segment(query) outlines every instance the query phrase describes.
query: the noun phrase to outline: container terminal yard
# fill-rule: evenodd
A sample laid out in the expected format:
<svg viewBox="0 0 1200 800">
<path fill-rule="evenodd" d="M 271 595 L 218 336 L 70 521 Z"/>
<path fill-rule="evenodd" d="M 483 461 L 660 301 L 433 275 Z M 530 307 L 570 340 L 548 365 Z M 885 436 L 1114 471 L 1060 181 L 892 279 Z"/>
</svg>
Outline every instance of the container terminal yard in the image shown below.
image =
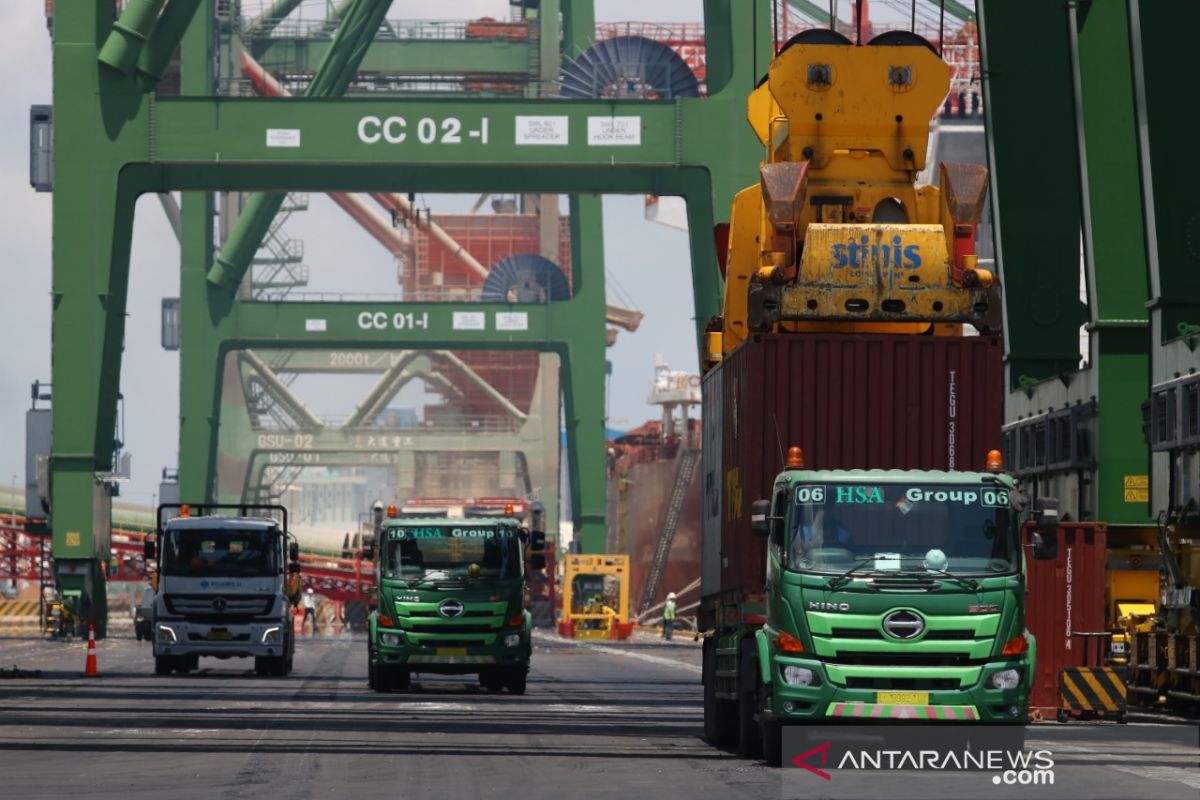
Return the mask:
<svg viewBox="0 0 1200 800">
<path fill-rule="evenodd" d="M 1048 798 L 1196 798 L 1200 792 L 1200 211 L 1187 79 L 1200 73 L 1200 5 L 1133 0 L 460 0 L 47 0 L 4 8 L 9 82 L 4 89 L 7 265 L 0 389 L 0 629 L 0 797 L 313 797 Z"/>
</svg>

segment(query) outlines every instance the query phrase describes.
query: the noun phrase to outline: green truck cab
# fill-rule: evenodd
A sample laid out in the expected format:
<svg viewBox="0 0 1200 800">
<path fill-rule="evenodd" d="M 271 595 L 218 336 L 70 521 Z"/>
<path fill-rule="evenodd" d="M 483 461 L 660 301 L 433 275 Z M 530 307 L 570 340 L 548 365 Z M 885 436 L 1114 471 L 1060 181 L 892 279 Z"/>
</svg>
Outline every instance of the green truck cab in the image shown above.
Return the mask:
<svg viewBox="0 0 1200 800">
<path fill-rule="evenodd" d="M 736 728 L 744 741 L 757 740 L 768 763 L 779 764 L 784 725 L 844 721 L 979 723 L 1021 726 L 1027 724 L 1036 645 L 1025 628 L 1025 569 L 1019 534 L 1021 496 L 1010 476 L 988 472 L 868 470 L 814 471 L 794 468 L 776 477 L 771 498 L 751 505 L 751 530 L 768 541 L 762 612 L 725 631 L 717 646 L 717 676 L 730 675 L 740 684 L 706 698 L 709 726 Z M 720 696 L 753 697 L 754 704 L 722 701 Z M 1035 557 L 1049 557 L 1039 546 L 1035 538 Z"/>
<path fill-rule="evenodd" d="M 485 690 L 524 694 L 531 658 L 531 619 L 524 603 L 525 573 L 524 547 L 531 533 L 509 517 L 462 519 L 436 518 L 401 519 L 389 517 L 378 525 L 378 542 L 364 548 L 364 554 L 377 560 L 378 608 L 369 616 L 368 677 L 370 687 L 379 693 L 408 688 L 413 673 L 476 674 Z M 544 561 L 544 555 L 534 554 L 530 560 L 535 569 Z"/>
</svg>

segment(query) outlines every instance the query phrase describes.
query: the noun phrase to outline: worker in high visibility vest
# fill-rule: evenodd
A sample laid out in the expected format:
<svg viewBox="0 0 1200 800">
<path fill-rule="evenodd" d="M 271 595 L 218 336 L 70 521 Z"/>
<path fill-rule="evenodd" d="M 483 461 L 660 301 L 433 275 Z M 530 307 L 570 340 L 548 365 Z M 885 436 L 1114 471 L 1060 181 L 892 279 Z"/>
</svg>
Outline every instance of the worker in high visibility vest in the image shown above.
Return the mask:
<svg viewBox="0 0 1200 800">
<path fill-rule="evenodd" d="M 674 592 L 670 592 L 667 596 L 663 610 L 663 638 L 668 641 L 672 640 L 672 635 L 673 627 L 676 616 L 676 596 Z"/>
</svg>

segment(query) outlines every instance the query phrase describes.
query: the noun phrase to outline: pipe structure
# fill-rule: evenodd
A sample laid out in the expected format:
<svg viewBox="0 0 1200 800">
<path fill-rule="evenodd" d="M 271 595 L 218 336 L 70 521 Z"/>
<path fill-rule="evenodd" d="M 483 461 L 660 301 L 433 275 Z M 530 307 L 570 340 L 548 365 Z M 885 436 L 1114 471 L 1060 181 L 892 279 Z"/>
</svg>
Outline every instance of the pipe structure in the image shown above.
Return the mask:
<svg viewBox="0 0 1200 800">
<path fill-rule="evenodd" d="M 390 0 L 355 0 L 305 91 L 305 97 L 335 97 L 343 94 L 356 73 L 390 5 Z M 208 282 L 232 291 L 239 285 L 281 206 L 286 194 L 277 192 L 259 192 L 251 195 L 207 276 Z"/>
<path fill-rule="evenodd" d="M 98 58 L 100 62 L 122 73 L 128 73 L 133 67 L 142 49 L 154 28 L 165 0 L 129 0 L 101 49 Z"/>
<path fill-rule="evenodd" d="M 136 71 L 147 92 L 163 78 L 172 57 L 203 0 L 171 0 L 159 18 L 157 24 L 136 61 Z"/>
</svg>

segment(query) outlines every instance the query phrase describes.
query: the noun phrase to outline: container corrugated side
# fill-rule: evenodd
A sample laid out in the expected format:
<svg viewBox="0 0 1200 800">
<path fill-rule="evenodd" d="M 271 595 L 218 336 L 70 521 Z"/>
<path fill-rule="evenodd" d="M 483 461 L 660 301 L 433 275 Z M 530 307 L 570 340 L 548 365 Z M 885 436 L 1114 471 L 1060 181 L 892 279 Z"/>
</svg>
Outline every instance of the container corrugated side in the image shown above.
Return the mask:
<svg viewBox="0 0 1200 800">
<path fill-rule="evenodd" d="M 765 542 L 750 533 L 749 508 L 752 501 L 768 497 L 789 446 L 802 446 L 809 469 L 892 469 L 981 470 L 988 449 L 999 449 L 1003 416 L 1002 344 L 995 338 L 832 334 L 787 334 L 746 341 L 704 378 L 705 596 L 718 591 L 761 591 L 765 561 Z"/>
<path fill-rule="evenodd" d="M 1031 702 L 1031 708 L 1042 709 L 1043 713 L 1058 706 L 1058 684 L 1060 669 L 1069 666 L 1103 666 L 1109 643 L 1107 637 L 1082 637 L 1080 633 L 1100 633 L 1106 630 L 1105 610 L 1107 526 L 1103 523 L 1062 523 L 1058 529 L 1057 558 L 1050 560 L 1036 560 L 1027 555 L 1028 590 L 1026 612 L 1026 627 L 1036 638 L 1037 658 Z M 1032 527 L 1026 525 L 1022 537 L 1025 544 L 1031 544 Z"/>
</svg>

